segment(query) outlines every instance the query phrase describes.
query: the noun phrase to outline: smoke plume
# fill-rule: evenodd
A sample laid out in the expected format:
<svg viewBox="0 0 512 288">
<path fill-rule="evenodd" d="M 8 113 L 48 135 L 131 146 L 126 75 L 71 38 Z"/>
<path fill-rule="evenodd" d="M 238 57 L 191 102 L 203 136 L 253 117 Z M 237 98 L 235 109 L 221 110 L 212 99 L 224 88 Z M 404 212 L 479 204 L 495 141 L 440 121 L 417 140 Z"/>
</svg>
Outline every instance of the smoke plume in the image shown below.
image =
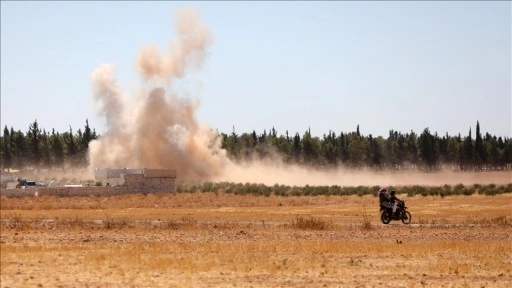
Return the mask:
<svg viewBox="0 0 512 288">
<path fill-rule="evenodd" d="M 136 62 L 137 69 L 146 79 L 157 78 L 164 80 L 170 80 L 174 78 L 180 78 L 184 76 L 185 68 L 189 65 L 194 65 L 200 69 L 204 60 L 206 49 L 211 42 L 212 38 L 208 28 L 203 24 L 199 23 L 198 15 L 193 10 L 187 9 L 178 10 L 177 32 L 178 40 L 170 43 L 169 55 L 161 56 L 158 47 L 154 46 L 147 46 L 141 50 Z"/>
<path fill-rule="evenodd" d="M 207 27 L 199 21 L 197 14 L 193 10 L 185 9 L 177 12 L 177 41 L 171 41 L 168 54 L 161 56 L 157 46 L 149 46 L 142 49 L 136 60 L 136 68 L 149 88 L 134 99 L 123 94 L 116 81 L 113 65 L 101 64 L 91 75 L 94 97 L 98 115 L 106 119 L 106 133 L 98 140 L 90 143 L 90 165 L 95 168 L 118 168 L 122 167 L 141 168 L 169 168 L 176 169 L 181 180 L 204 180 L 220 174 L 228 160 L 225 151 L 220 148 L 221 144 L 217 134 L 207 127 L 199 125 L 195 117 L 198 104 L 188 99 L 181 98 L 170 89 L 173 80 L 184 77 L 188 67 L 201 68 L 207 48 L 213 39 Z"/>
</svg>

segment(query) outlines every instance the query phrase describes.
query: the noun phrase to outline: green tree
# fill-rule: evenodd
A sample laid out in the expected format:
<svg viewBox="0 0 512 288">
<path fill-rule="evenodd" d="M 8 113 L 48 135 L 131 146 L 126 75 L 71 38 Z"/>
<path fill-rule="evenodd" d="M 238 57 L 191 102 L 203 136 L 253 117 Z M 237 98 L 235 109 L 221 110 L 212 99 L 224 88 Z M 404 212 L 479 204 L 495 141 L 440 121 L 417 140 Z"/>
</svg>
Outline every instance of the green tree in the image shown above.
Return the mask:
<svg viewBox="0 0 512 288">
<path fill-rule="evenodd" d="M 321 149 L 321 153 L 326 162 L 330 164 L 331 165 L 336 165 L 337 160 L 337 152 L 336 137 L 335 133 L 330 130 L 328 135 L 325 135 L 324 133 L 322 141 L 320 143 Z"/>
<path fill-rule="evenodd" d="M 410 134 L 409 133 L 405 135 L 405 144 L 404 153 L 406 153 L 405 158 L 404 156 L 404 161 L 407 161 L 410 165 L 414 167 L 419 164 L 419 157 L 418 138 L 416 134 L 412 130 Z"/>
<path fill-rule="evenodd" d="M 318 160 L 321 153 L 320 142 L 318 138 L 319 137 L 312 137 L 310 131 L 311 130 L 309 130 L 304 133 L 302 140 L 303 152 L 304 159 L 307 163 L 311 164 Z"/>
<path fill-rule="evenodd" d="M 357 132 L 352 132 L 347 135 L 347 140 L 348 146 L 347 148 L 349 165 L 356 167 L 360 167 L 367 163 L 367 159 L 369 154 L 369 148 L 368 141 Z"/>
<path fill-rule="evenodd" d="M 258 143 L 258 138 L 256 133 L 254 129 L 251 135 L 252 136 L 252 140 L 251 142 L 253 149 Z"/>
<path fill-rule="evenodd" d="M 392 169 L 397 167 L 402 163 L 403 153 L 403 147 L 399 147 L 400 143 L 399 142 L 399 136 L 400 136 L 398 132 L 393 130 L 390 130 L 389 135 L 387 139 L 385 147 L 386 147 L 386 157 L 387 163 L 391 165 Z"/>
<path fill-rule="evenodd" d="M 506 169 L 508 165 L 508 169 L 512 168 L 512 140 L 509 138 L 504 141 L 505 146 L 503 150 L 503 155 L 502 159 L 503 167 L 504 168 Z"/>
<path fill-rule="evenodd" d="M 497 167 L 499 156 L 498 145 L 496 136 L 492 136 L 488 133 L 486 133 L 484 140 L 484 148 L 486 151 L 487 159 L 486 163 L 491 169 L 495 169 Z"/>
<path fill-rule="evenodd" d="M 75 165 L 79 167 L 86 167 L 88 163 L 88 159 L 87 156 L 89 141 L 91 140 L 85 140 L 86 136 L 85 137 L 85 133 L 82 133 L 81 129 L 78 129 L 76 136 L 77 153 L 76 154 L 76 163 Z M 87 137 L 90 138 L 90 135 Z"/>
<path fill-rule="evenodd" d="M 455 167 L 459 168 L 460 166 L 461 156 L 460 158 L 461 153 L 461 149 L 462 143 L 460 136 L 456 137 L 449 137 L 447 145 L 447 162 L 452 164 L 453 167 L 456 168 Z"/>
<path fill-rule="evenodd" d="M 337 156 L 340 162 L 345 163 L 347 163 L 349 159 L 348 144 L 347 136 L 342 131 L 336 140 L 336 150 L 338 155 Z"/>
<path fill-rule="evenodd" d="M 462 169 L 465 170 L 471 169 L 473 164 L 473 150 L 474 152 L 473 143 L 471 129 L 470 127 L 469 134 L 464 140 L 462 144 L 462 150 L 461 159 Z"/>
<path fill-rule="evenodd" d="M 420 156 L 423 162 L 426 166 L 428 170 L 433 170 L 437 164 L 439 155 L 437 144 L 435 140 L 435 136 L 431 134 L 428 128 L 425 128 L 423 132 L 419 138 L 419 143 Z"/>
<path fill-rule="evenodd" d="M 478 169 L 481 169 L 483 164 L 487 161 L 487 155 L 486 150 L 483 143 L 482 135 L 481 135 L 479 122 L 477 121 L 476 127 L 475 144 L 475 158 L 474 156 L 475 163 Z"/>
<path fill-rule="evenodd" d="M 40 149 L 39 147 L 41 158 L 41 163 L 43 167 L 50 167 L 51 165 L 51 161 L 49 137 L 48 133 L 43 129 L 40 140 Z"/>
<path fill-rule="evenodd" d="M 288 162 L 292 160 L 292 143 L 290 139 L 282 135 L 279 136 L 271 139 L 271 146 L 276 148 L 277 152 L 282 156 L 284 160 Z"/>
<path fill-rule="evenodd" d="M 252 141 L 252 135 L 247 133 L 244 133 L 239 136 L 239 142 L 241 157 L 247 158 L 248 157 L 253 153 L 254 149 Z"/>
<path fill-rule="evenodd" d="M 293 138 L 293 144 L 292 149 L 293 157 L 297 163 L 301 161 L 302 151 L 302 141 L 300 136 L 297 132 Z"/>
<path fill-rule="evenodd" d="M 83 134 L 81 144 L 81 150 L 86 151 L 88 150 L 89 144 L 91 141 L 95 139 L 93 134 L 92 131 L 89 126 L 88 119 L 86 119 L 86 123 Z"/>
<path fill-rule="evenodd" d="M 13 152 L 13 168 L 20 170 L 24 170 L 27 165 L 27 145 L 24 133 L 19 130 L 15 133 L 11 128 L 11 136 L 13 140 L 12 150 Z"/>
<path fill-rule="evenodd" d="M 30 149 L 30 155 L 28 155 L 30 158 L 29 162 L 33 167 L 38 168 L 39 168 L 41 156 L 40 151 L 40 147 L 41 131 L 38 124 L 36 119 L 34 122 L 29 125 L 29 130 L 27 133 L 27 138 Z"/>
<path fill-rule="evenodd" d="M 52 158 L 52 166 L 60 168 L 63 168 L 65 154 L 64 151 L 63 138 L 59 135 L 58 131 L 56 134 L 54 129 L 52 129 L 52 133 L 50 137 L 50 143 Z"/>
<path fill-rule="evenodd" d="M 77 159 L 77 155 L 78 149 L 75 138 L 71 126 L 70 127 L 69 132 L 64 132 L 62 135 L 66 150 L 65 157 L 68 163 L 72 165 L 72 167 L 76 167 L 78 163 Z"/>
<path fill-rule="evenodd" d="M 380 143 L 384 140 L 380 137 L 374 139 L 370 133 L 369 137 L 370 149 L 370 163 L 369 163 L 371 167 L 382 168 L 383 156 L 381 149 L 381 145 Z"/>
<path fill-rule="evenodd" d="M 2 153 L 2 163 L 1 168 L 3 169 L 7 169 L 8 172 L 12 166 L 12 160 L 13 156 L 12 153 L 11 140 L 11 136 L 8 128 L 5 126 L 3 133 L 2 141 L 1 145 Z"/>
<path fill-rule="evenodd" d="M 446 135 L 440 138 L 438 137 L 436 137 L 436 142 L 438 143 L 439 151 L 439 155 L 440 161 L 444 162 L 442 163 L 447 163 L 449 157 L 448 156 L 448 148 L 449 136 L 447 132 Z"/>
</svg>

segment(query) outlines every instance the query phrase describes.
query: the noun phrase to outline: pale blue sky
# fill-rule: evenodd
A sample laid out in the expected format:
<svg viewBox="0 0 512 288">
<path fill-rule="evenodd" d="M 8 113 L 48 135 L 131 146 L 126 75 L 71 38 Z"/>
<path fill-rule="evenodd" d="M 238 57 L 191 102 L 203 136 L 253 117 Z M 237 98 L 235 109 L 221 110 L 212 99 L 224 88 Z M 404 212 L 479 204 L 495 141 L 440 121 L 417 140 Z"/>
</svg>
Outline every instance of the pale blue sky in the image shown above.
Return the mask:
<svg viewBox="0 0 512 288">
<path fill-rule="evenodd" d="M 198 121 L 222 132 L 231 133 L 233 125 L 238 133 L 267 130 L 274 126 L 279 134 L 300 132 L 301 136 L 310 126 L 313 135 L 320 136 L 332 129 L 337 133 L 354 131 L 358 123 L 362 134 L 387 137 L 390 130 L 421 133 L 428 126 L 432 132 L 467 135 L 479 120 L 482 131 L 499 136 L 512 137 L 511 94 L 511 2 L 438 1 L 422 2 L 80 2 L 7 2 L 1 1 L 1 125 L 27 131 L 30 123 L 37 118 L 40 125 L 48 130 L 67 131 L 70 124 L 75 131 L 84 126 L 86 117 L 99 134 L 104 130 L 104 121 L 95 115 L 89 75 L 101 63 L 116 64 L 118 78 L 125 93 L 129 93 L 143 82 L 133 66 L 140 47 L 153 43 L 165 51 L 174 33 L 175 13 L 178 8 L 193 7 L 214 35 L 203 70 L 192 72 L 174 87 L 184 96 L 199 100 Z"/>
</svg>

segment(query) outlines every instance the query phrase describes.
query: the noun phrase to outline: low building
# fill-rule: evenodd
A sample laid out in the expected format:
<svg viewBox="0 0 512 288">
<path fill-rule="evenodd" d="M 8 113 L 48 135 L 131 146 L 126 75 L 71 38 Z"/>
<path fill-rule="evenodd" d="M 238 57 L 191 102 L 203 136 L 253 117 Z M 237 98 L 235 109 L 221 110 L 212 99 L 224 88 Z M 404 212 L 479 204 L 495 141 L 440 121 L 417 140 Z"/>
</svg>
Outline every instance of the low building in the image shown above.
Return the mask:
<svg viewBox="0 0 512 288">
<path fill-rule="evenodd" d="M 176 193 L 176 182 L 177 174 L 175 169 L 146 169 L 148 168 L 136 169 L 123 168 L 121 169 L 95 169 L 95 180 L 101 182 L 103 186 L 121 186 L 127 189 L 148 193 L 149 192 L 169 192 Z"/>
</svg>

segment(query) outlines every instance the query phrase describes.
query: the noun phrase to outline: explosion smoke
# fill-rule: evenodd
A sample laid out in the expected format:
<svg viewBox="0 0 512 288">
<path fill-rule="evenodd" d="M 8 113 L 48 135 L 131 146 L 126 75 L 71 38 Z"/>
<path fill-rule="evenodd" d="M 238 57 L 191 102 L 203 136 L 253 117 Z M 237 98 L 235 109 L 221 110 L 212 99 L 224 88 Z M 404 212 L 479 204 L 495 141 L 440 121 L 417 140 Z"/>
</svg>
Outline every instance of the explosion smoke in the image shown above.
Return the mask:
<svg viewBox="0 0 512 288">
<path fill-rule="evenodd" d="M 131 105 L 129 98 L 123 95 L 116 82 L 113 65 L 102 64 L 92 73 L 91 77 L 98 114 L 106 119 L 106 133 L 100 139 L 90 143 L 90 166 L 100 168 L 121 167 L 177 168 L 181 180 L 204 180 L 220 174 L 223 167 L 229 161 L 215 132 L 198 124 L 195 118 L 197 104 L 177 96 L 154 83 L 172 83 L 172 80 L 184 77 L 187 66 L 194 65 L 200 69 L 203 62 L 206 49 L 211 42 L 212 37 L 206 26 L 198 22 L 197 14 L 191 9 L 178 10 L 177 32 L 179 41 L 171 43 L 168 56 L 161 56 L 157 47 L 151 46 L 142 49 L 136 60 L 136 67 L 151 89 Z"/>
<path fill-rule="evenodd" d="M 497 176 L 491 177 L 481 173 L 472 174 L 440 173 L 377 172 L 338 168 L 320 171 L 283 163 L 278 156 L 262 160 L 255 159 L 242 163 L 235 163 L 229 160 L 225 151 L 221 147 L 221 140 L 216 132 L 207 127 L 199 125 L 195 117 L 198 103 L 179 97 L 169 88 L 174 80 L 184 77 L 188 67 L 201 68 L 205 57 L 205 52 L 213 39 L 207 27 L 199 22 L 196 12 L 189 10 L 180 10 L 178 14 L 177 29 L 178 40 L 170 43 L 170 48 L 167 55 L 162 56 L 156 46 L 149 46 L 142 49 L 136 60 L 136 68 L 149 88 L 135 99 L 123 94 L 116 81 L 113 65 L 101 64 L 91 75 L 94 98 L 97 105 L 97 113 L 106 119 L 106 133 L 99 139 L 91 142 L 89 148 L 91 168 L 164 168 L 177 169 L 179 180 L 248 182 L 272 185 L 276 183 L 288 185 L 339 185 L 343 186 L 358 185 L 435 185 L 465 183 L 510 183 L 510 175 L 503 173 Z"/>
</svg>

